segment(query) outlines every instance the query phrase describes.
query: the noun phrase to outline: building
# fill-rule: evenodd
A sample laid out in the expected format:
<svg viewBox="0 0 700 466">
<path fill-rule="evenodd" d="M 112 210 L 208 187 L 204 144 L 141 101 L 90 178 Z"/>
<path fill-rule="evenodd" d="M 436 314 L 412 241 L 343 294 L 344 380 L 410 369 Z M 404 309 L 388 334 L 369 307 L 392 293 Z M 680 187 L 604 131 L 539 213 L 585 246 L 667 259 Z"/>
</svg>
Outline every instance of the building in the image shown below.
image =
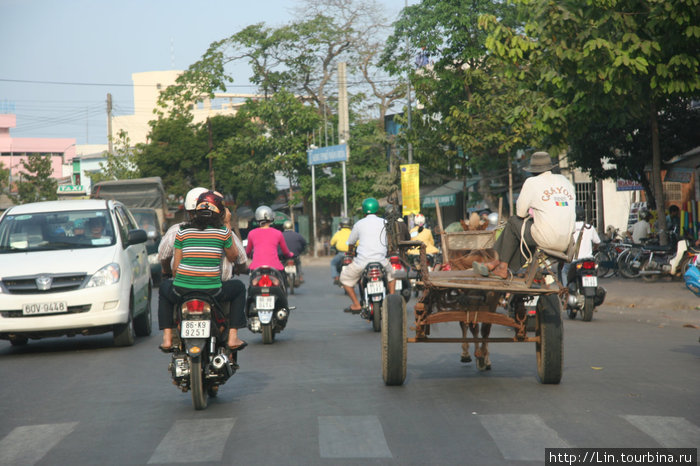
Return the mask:
<svg viewBox="0 0 700 466">
<path fill-rule="evenodd" d="M 0 162 L 5 168 L 10 170 L 8 181 L 11 193 L 16 191 L 16 184 L 20 179 L 23 168 L 22 161 L 26 161 L 30 155 L 37 154 L 51 157 L 52 169 L 52 175 L 60 184 L 64 181 L 63 166 L 71 163 L 76 153 L 76 138 L 13 138 L 10 133 L 11 128 L 15 128 L 17 123 L 16 114 L 0 114 Z"/>
</svg>

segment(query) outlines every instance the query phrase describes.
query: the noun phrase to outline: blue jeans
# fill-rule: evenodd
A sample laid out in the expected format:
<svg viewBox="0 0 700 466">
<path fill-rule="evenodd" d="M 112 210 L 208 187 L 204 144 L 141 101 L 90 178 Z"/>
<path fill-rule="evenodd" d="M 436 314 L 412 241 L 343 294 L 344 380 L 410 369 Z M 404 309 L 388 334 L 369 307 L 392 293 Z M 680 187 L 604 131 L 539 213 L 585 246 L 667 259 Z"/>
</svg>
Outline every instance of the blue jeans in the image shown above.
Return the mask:
<svg viewBox="0 0 700 466">
<path fill-rule="evenodd" d="M 342 252 L 338 252 L 333 258 L 330 265 L 331 271 L 331 276 L 335 279 L 339 277 L 339 274 L 338 270 L 342 264 L 343 259 L 346 253 Z"/>
</svg>

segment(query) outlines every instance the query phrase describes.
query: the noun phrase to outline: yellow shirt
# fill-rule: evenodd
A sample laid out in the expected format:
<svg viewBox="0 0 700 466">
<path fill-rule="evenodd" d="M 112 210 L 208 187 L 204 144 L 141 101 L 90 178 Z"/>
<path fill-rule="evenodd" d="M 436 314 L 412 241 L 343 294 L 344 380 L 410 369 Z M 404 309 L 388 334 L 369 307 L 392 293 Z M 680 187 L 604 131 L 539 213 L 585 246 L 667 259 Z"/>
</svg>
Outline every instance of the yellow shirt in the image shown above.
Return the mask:
<svg viewBox="0 0 700 466">
<path fill-rule="evenodd" d="M 422 232 L 418 232 L 419 227 L 415 226 L 411 231 L 411 240 L 416 241 L 422 241 L 426 246 L 426 254 L 435 254 L 440 251 L 435 247 L 434 240 L 431 230 L 427 228 L 423 228 Z M 415 255 L 420 253 L 418 246 L 407 251 L 408 254 Z"/>
<path fill-rule="evenodd" d="M 342 252 L 348 252 L 348 246 L 347 241 L 349 237 L 351 232 L 351 228 L 342 228 L 334 234 L 330 242 L 330 247 L 335 247 L 337 251 Z"/>
</svg>

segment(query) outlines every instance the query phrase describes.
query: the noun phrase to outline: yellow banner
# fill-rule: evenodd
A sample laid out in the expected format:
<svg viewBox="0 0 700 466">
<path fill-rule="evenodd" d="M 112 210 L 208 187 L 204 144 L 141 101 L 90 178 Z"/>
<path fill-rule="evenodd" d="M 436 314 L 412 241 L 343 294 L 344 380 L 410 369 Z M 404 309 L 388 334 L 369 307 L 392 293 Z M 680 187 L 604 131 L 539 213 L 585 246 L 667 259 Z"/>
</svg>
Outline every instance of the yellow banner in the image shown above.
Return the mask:
<svg viewBox="0 0 700 466">
<path fill-rule="evenodd" d="M 420 213 L 419 171 L 419 164 L 407 164 L 403 165 L 400 165 L 401 177 L 401 182 L 403 209 L 403 215 L 417 214 Z"/>
</svg>

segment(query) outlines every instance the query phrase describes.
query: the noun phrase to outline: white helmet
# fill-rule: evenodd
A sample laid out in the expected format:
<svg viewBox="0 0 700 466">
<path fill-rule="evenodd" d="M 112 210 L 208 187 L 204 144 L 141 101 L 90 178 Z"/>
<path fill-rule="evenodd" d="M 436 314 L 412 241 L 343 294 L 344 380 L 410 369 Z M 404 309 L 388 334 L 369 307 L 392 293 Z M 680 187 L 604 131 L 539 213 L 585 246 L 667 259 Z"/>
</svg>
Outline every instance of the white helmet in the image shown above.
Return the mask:
<svg viewBox="0 0 700 466">
<path fill-rule="evenodd" d="M 420 214 L 417 214 L 414 218 L 414 224 L 420 227 L 421 225 L 422 227 L 425 223 L 425 219 L 424 215 Z"/>
<path fill-rule="evenodd" d="M 208 189 L 201 187 L 197 187 L 190 190 L 187 194 L 185 198 L 184 206 L 185 210 L 190 211 L 194 211 L 197 205 L 197 201 L 200 195 L 204 193 L 209 191 Z"/>
<path fill-rule="evenodd" d="M 272 222 L 274 218 L 273 210 L 269 206 L 262 205 L 256 209 L 255 214 L 255 220 L 259 222 Z"/>
</svg>

